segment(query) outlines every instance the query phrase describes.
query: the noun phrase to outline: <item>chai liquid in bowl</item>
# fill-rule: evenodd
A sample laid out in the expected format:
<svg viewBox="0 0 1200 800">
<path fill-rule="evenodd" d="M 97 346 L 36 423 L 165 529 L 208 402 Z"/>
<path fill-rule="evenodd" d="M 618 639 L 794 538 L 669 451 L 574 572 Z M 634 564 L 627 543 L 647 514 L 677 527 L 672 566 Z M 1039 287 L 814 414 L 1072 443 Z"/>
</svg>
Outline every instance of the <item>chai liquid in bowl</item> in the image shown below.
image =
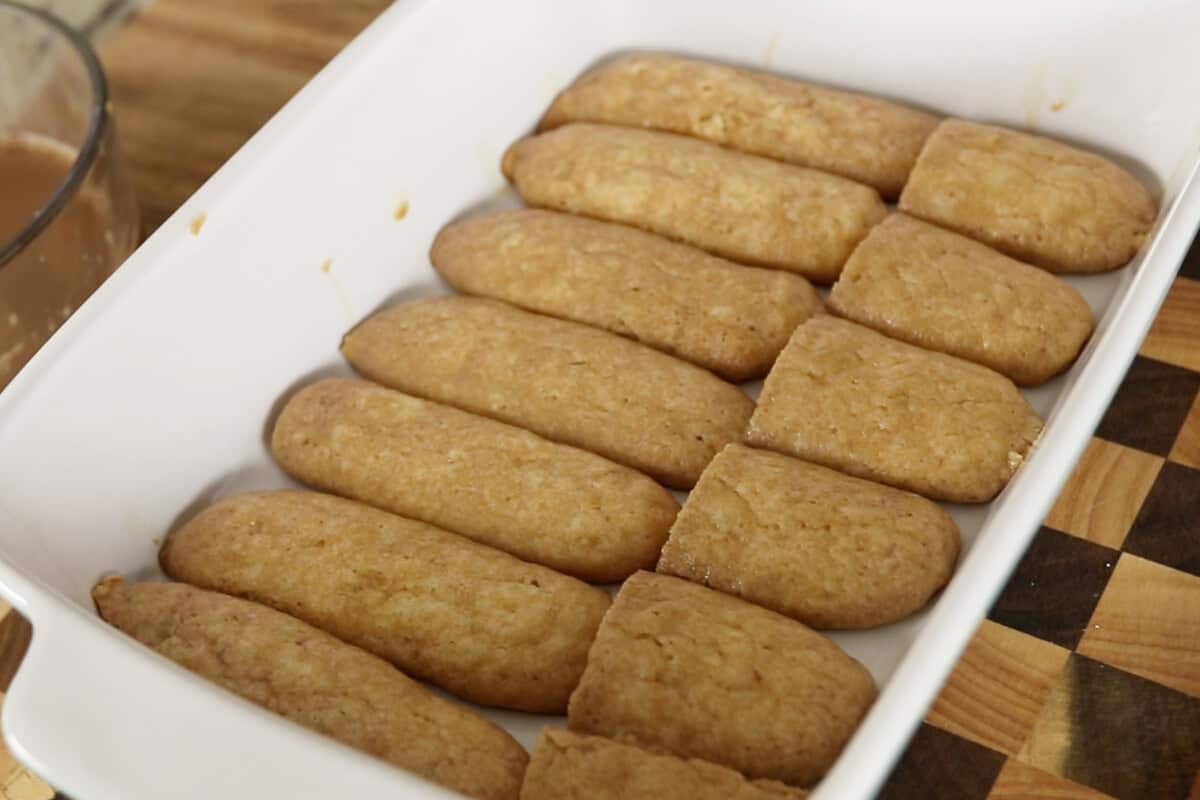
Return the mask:
<svg viewBox="0 0 1200 800">
<path fill-rule="evenodd" d="M 128 234 L 119 237 L 113 233 L 114 210 L 107 194 L 93 187 L 90 174 L 73 192 L 65 205 L 33 240 L 0 267 L 0 390 L 35 352 L 115 268 L 131 246 Z M 74 165 L 78 152 L 61 142 L 35 134 L 0 135 L 0 243 L 7 243 L 30 223 L 39 209 L 49 202 Z"/>
</svg>

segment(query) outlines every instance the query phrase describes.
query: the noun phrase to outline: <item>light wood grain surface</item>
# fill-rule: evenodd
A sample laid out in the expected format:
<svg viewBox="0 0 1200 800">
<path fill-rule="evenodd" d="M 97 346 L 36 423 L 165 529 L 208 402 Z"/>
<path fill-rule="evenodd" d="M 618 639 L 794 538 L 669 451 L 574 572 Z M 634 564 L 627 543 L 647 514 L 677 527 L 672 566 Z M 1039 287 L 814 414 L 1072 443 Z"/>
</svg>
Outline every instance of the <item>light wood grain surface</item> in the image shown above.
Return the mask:
<svg viewBox="0 0 1200 800">
<path fill-rule="evenodd" d="M 1076 649 L 1079 653 L 1188 694 L 1200 696 L 1200 583 L 1184 572 L 1125 553 L 1121 558 L 1105 591 Z"/>
<path fill-rule="evenodd" d="M 157 0 L 101 47 L 101 57 L 109 77 L 122 150 L 131 168 L 146 235 L 157 227 L 355 35 L 389 3 L 384 0 L 276 0 Z"/>
<path fill-rule="evenodd" d="M 1033 727 L 1045 701 L 1068 656 L 1067 649 L 990 621 L 984 621 L 926 718 L 933 724 L 1011 756 L 1019 751 Z"/>
<path fill-rule="evenodd" d="M 1200 371 L 1200 324 L 1200 281 L 1185 279 L 1177 283 L 1163 305 L 1143 348 L 1143 353 L 1152 358 L 1196 371 Z"/>
</svg>

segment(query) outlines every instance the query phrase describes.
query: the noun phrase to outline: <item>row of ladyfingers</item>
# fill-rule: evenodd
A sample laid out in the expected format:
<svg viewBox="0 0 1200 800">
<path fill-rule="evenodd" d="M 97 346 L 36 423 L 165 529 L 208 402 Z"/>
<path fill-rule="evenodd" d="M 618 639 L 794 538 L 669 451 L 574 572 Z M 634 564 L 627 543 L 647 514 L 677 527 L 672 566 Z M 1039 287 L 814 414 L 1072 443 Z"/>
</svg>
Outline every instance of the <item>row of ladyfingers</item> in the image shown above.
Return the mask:
<svg viewBox="0 0 1200 800">
<path fill-rule="evenodd" d="M 803 796 L 803 792 L 760 779 L 810 786 L 828 769 L 877 695 L 871 675 L 827 638 L 782 615 L 673 577 L 640 571 L 626 581 L 611 608 L 606 593 L 432 528 L 342 499 L 309 492 L 285 491 L 245 495 L 214 507 L 173 536 L 161 559 L 168 573 L 187 582 L 125 584 L 119 577 L 102 580 L 92 593 L 103 618 L 174 661 L 283 716 L 475 797 L 516 798 L 529 757 L 509 735 L 471 711 L 430 693 L 391 665 L 442 683 L 503 697 L 544 680 L 570 690 L 568 725 L 574 731 L 608 738 L 627 747 L 550 732 L 543 737 L 595 753 L 594 770 L 613 757 L 646 774 L 628 777 L 647 790 L 661 770 L 747 792 L 747 796 Z M 554 783 L 574 772 L 547 752 L 530 771 L 523 797 L 554 797 Z"/>
<path fill-rule="evenodd" d="M 879 195 L 899 198 L 900 210 L 984 241 L 1005 253 L 1053 271 L 1096 272 L 1123 266 L 1140 246 L 1157 212 L 1151 195 L 1139 181 L 1107 159 L 1046 138 L 956 119 L 944 119 L 876 98 L 831 90 L 738 68 L 661 54 L 634 54 L 617 59 L 585 75 L 556 98 L 540 123 L 541 134 L 518 143 L 505 155 L 504 170 L 524 198 L 532 204 L 635 225 L 737 260 L 792 270 L 822 282 L 833 282 L 854 245 L 885 214 Z"/>
<path fill-rule="evenodd" d="M 546 210 L 525 209 L 470 219 L 447 226 L 435 240 L 430 256 L 436 269 L 455 288 L 467 294 L 498 299 L 541 314 L 580 322 L 620 334 L 698 365 L 734 382 L 765 375 L 798 324 L 823 310 L 821 300 L 804 277 L 732 263 L 695 248 L 629 227 Z M 900 340 L 982 364 L 1023 385 L 1039 385 L 1071 364 L 1092 331 L 1091 311 L 1081 295 L 1062 280 L 968 238 L 898 212 L 872 228 L 852 251 L 829 298 L 830 311 Z"/>
<path fill-rule="evenodd" d="M 509 149 L 503 168 L 525 200 L 552 211 L 520 211 L 449 225 L 430 253 L 437 269 L 456 289 L 502 301 L 446 297 L 380 312 L 346 336 L 342 350 L 361 373 L 402 393 L 359 381 L 323 381 L 297 393 L 277 420 L 271 447 L 280 463 L 303 482 L 404 516 L 309 491 L 241 495 L 214 505 L 171 536 L 160 557 L 167 573 L 191 585 L 100 583 L 94 594 L 104 617 L 176 661 L 281 714 L 476 797 L 793 797 L 823 775 L 874 699 L 874 681 L 858 663 L 813 629 L 880 625 L 915 611 L 948 580 L 959 550 L 958 530 L 939 507 L 901 488 L 941 499 L 982 502 L 1004 487 L 1041 427 L 1009 379 L 1035 385 L 1068 366 L 1091 331 L 1090 311 L 1067 284 L 982 244 L 1053 271 L 1096 271 L 1121 265 L 1137 248 L 1155 212 L 1146 190 L 1108 161 L 1037 137 L 933 116 L 882 101 L 686 59 L 638 54 L 602 67 L 561 94 L 541 122 L 544 132 Z M 561 711 L 569 699 L 569 732 L 545 730 L 532 759 L 501 729 L 416 685 L 392 665 L 474 702 L 532 711 Z M 758 407 L 725 381 L 756 377 L 771 369 Z M 605 594 L 559 572 L 597 582 L 629 577 L 611 608 Z M 692 492 L 682 511 L 666 491 L 633 469 Z M 827 316 L 807 279 L 835 284 Z M 901 214 L 887 215 L 878 195 L 900 198 Z"/>
<path fill-rule="evenodd" d="M 276 459 L 289 473 L 306 484 L 451 531 L 519 557 L 592 582 L 618 582 L 638 570 L 655 568 L 735 593 L 821 629 L 866 628 L 894 621 L 918 610 L 948 579 L 958 553 L 958 528 L 938 506 L 921 497 L 780 454 L 728 443 L 708 465 L 682 510 L 665 490 L 636 472 L 586 452 L 548 441 L 524 430 L 358 380 L 328 379 L 303 389 L 289 401 L 278 418 L 272 438 Z M 314 508 L 293 513 L 291 527 L 327 527 Z M 469 696 L 479 702 L 536 710 L 516 701 Z M 561 707 L 564 695 L 553 695 L 539 711 Z M 271 553 L 260 527 L 258 542 L 267 549 L 253 554 L 256 560 Z M 231 566 L 213 558 L 214 568 L 229 572 Z"/>
<path fill-rule="evenodd" d="M 409 302 L 377 313 L 346 336 L 342 351 L 363 375 L 392 388 L 518 426 L 550 439 L 594 452 L 678 488 L 690 488 L 723 445 L 739 440 L 938 499 L 962 502 L 987 502 L 1006 484 L 1040 431 L 1041 422 L 1010 380 L 986 367 L 892 339 L 861 325 L 818 313 L 797 326 L 769 374 L 757 407 L 743 392 L 706 371 L 619 336 L 584 325 L 530 313 L 494 300 L 456 296 Z M 412 486 L 365 486 L 387 480 L 333 458 L 319 431 L 338 425 L 348 443 L 348 411 L 356 408 L 362 448 L 372 465 L 381 460 L 398 466 L 411 450 L 407 442 L 394 457 L 369 455 L 391 441 L 354 403 L 325 398 L 337 384 L 328 383 L 308 401 L 303 393 L 283 415 L 274 443 L 284 465 L 312 485 L 374 502 L 399 513 L 426 518 L 426 513 L 471 514 L 470 510 L 441 508 L 428 512 L 381 496 L 412 491 Z M 510 550 L 526 546 L 484 535 L 484 540 Z M 447 518 L 430 520 L 470 535 L 471 531 Z M 430 457 L 440 458 L 444 441 L 430 445 Z M 399 417 L 401 398 L 385 395 Z M 544 560 L 531 550 L 513 550 L 523 557 Z M 443 483 L 427 471 L 439 495 Z M 309 421 L 295 433 L 292 421 Z M 576 575 L 578 568 L 553 563 Z"/>
<path fill-rule="evenodd" d="M 828 767 L 875 694 L 870 677 L 829 641 L 792 620 L 678 581 L 642 574 L 627 582 L 622 594 L 637 598 L 639 586 L 665 587 L 682 639 L 664 638 L 654 650 L 668 665 L 697 657 L 738 630 L 761 631 L 761 644 L 718 660 L 733 674 L 773 675 L 771 648 L 784 645 L 789 658 L 814 650 L 807 672 L 790 662 L 774 668 L 792 681 L 781 690 L 796 702 L 773 735 L 736 726 L 744 709 L 721 699 L 729 684 L 706 662 L 660 682 L 682 707 L 710 693 L 715 718 L 678 718 L 665 732 L 649 710 L 643 721 L 592 719 L 625 678 L 605 677 L 627 665 L 620 613 L 611 616 L 616 645 L 587 654 L 608 607 L 607 596 L 577 581 L 425 524 L 327 495 L 287 491 L 235 496 L 204 511 L 168 539 L 160 558 L 166 573 L 188 584 L 259 601 L 315 626 L 471 701 L 531 711 L 561 711 L 574 689 L 572 725 L 648 747 L 731 765 L 749 774 L 811 783 Z M 787 458 L 731 444 L 715 459 L 673 527 L 677 506 L 663 490 L 637 473 L 507 425 L 359 381 L 329 379 L 297 392 L 277 419 L 272 446 L 281 463 L 303 480 L 412 514 L 436 515 L 439 522 L 515 523 L 500 546 L 513 549 L 519 530 L 556 532 L 559 551 L 588 557 L 613 551 L 570 528 L 581 516 L 593 535 L 610 535 L 645 565 L 655 562 L 664 527 L 671 526 L 671 542 L 659 568 L 668 573 L 699 565 L 713 584 L 816 625 L 854 627 L 879 623 L 917 608 L 946 581 L 957 552 L 957 530 L 939 508 L 917 497 Z M 481 796 L 508 796 L 523 764 L 502 732 L 422 693 L 399 674 L 361 682 L 361 673 L 381 671 L 370 658 L 338 654 L 332 640 L 310 633 L 309 659 L 364 662 L 353 670 L 328 668 L 303 696 L 291 688 L 296 650 L 279 649 L 261 610 L 225 611 L 197 634 L 193 617 L 163 609 L 199 604 L 224 609 L 230 598 L 154 586 L 147 601 L 133 602 L 142 590 L 108 583 L 96 592 L 105 617 L 192 668 L 276 711 L 450 785 Z M 446 729 L 467 728 L 478 765 L 457 761 L 456 749 L 407 750 L 398 744 L 422 720 Z M 736 585 L 721 582 L 722 532 L 695 523 L 704 514 L 721 518 L 730 535 L 745 535 L 750 522 L 764 525 L 750 548 L 734 546 Z M 386 703 L 348 723 L 342 709 L 389 682 L 404 688 L 405 704 Z M 721 513 L 724 490 L 763 493 L 752 506 Z M 251 635 L 226 621 L 247 615 L 265 632 Z M 696 731 L 714 726 L 731 733 L 699 746 Z M 697 766 L 634 752 L 637 757 L 691 772 Z M 629 625 L 651 624 L 664 612 L 658 604 L 644 621 L 634 614 Z M 396 737 L 378 741 L 362 733 L 383 726 Z M 888 530 L 894 513 L 911 521 L 902 531 Z M 352 689 L 341 684 L 343 673 L 363 684 Z M 626 519 L 604 516 L 624 508 Z"/>
<path fill-rule="evenodd" d="M 957 530 L 939 508 L 915 496 L 773 454 L 730 444 L 712 461 L 682 514 L 665 490 L 631 470 L 505 424 L 359 381 L 329 380 L 307 387 L 289 401 L 276 423 L 272 447 L 286 469 L 311 484 L 445 525 L 477 539 L 594 580 L 612 580 L 655 562 L 667 528 L 671 533 L 659 570 L 693 578 L 821 627 L 860 627 L 883 623 L 919 608 L 947 579 L 958 551 Z M 204 512 L 169 539 L 161 558 L 167 573 L 186 582 L 265 602 L 475 702 L 536 711 L 560 710 L 580 679 L 607 598 L 583 584 L 431 527 L 320 494 L 278 493 L 235 497 Z M 466 341 L 482 346 L 457 364 L 474 364 L 500 351 L 510 359 L 492 378 L 548 360 L 524 349 L 542 342 L 567 350 L 560 363 L 596 371 L 578 387 L 550 385 L 550 396 L 599 403 L 600 416 L 579 418 L 584 431 L 632 406 L 653 431 L 662 423 L 672 436 L 700 437 L 719 412 L 684 418 L 682 433 L 669 427 L 673 410 L 710 406 L 718 410 L 737 400 L 745 410 L 712 434 L 714 448 L 736 437 L 752 404 L 713 377 L 695 383 L 664 369 L 695 378 L 707 373 L 625 340 L 485 301 L 447 298 L 394 309 L 360 327 L 358 334 L 408 311 L 418 315 L 407 322 L 453 352 Z M 229 668 L 228 648 L 254 643 L 234 631 L 209 630 L 183 654 L 173 650 L 191 634 L 170 627 L 162 609 L 153 604 L 134 610 L 132 625 L 110 609 L 105 616 L 138 636 L 138 625 L 157 618 L 164 653 L 267 706 L 471 794 L 507 785 L 521 766 L 503 733 L 421 695 L 422 716 L 486 741 L 487 768 L 450 767 L 455 750 L 424 754 L 362 737 L 362 719 L 346 728 L 287 691 L 291 677 L 286 664 L 268 669 L 278 687 Z M 795 746 L 772 763 L 773 744 L 757 729 L 738 740 L 680 752 L 730 764 L 751 774 L 812 782 L 828 766 L 868 704 L 837 701 L 835 719 L 805 719 L 798 726 L 821 747 L 786 729 L 778 735 Z M 613 385 L 617 398 L 605 408 L 604 384 L 630 363 L 650 372 L 654 383 L 689 393 L 665 404 Z M 708 667 L 673 677 L 668 686 L 683 699 L 718 691 L 699 680 L 712 675 Z M 609 727 L 598 730 L 658 749 L 671 747 L 649 740 L 650 720 L 627 732 L 619 719 Z M 411 734 L 412 719 L 399 726 L 389 718 L 401 709 L 384 703 L 366 725 Z M 382 328 L 375 355 L 385 364 L 406 342 Z M 546 411 L 509 394 L 519 420 Z M 329 670 L 330 686 L 315 696 L 341 696 L 340 670 Z M 772 615 L 776 626 L 818 637 L 802 626 Z M 823 697 L 831 688 L 790 666 L 787 672 L 819 685 Z M 440 304 L 463 305 L 463 313 L 438 317 Z M 764 665 L 754 660 L 731 668 L 763 674 Z M 441 331 L 440 324 L 467 320 L 465 330 Z M 715 719 L 696 723 L 736 728 L 736 720 Z M 764 747 L 766 762 L 738 760 Z M 690 603 L 704 604 L 712 593 L 700 587 Z M 690 743 L 696 736 L 686 726 L 674 735 Z M 496 329 L 508 338 L 496 343 L 485 338 Z M 708 610 L 690 615 L 697 622 L 714 618 Z M 611 694 L 617 684 L 600 682 L 600 694 Z M 396 675 L 408 696 L 420 691 Z M 507 325 L 510 314 L 534 326 Z M 232 658 L 249 670 L 264 665 Z M 599 675 L 615 669 L 599 659 Z M 821 660 L 838 651 L 828 642 Z"/>
<path fill-rule="evenodd" d="M 677 756 L 728 765 L 748 776 L 810 785 L 828 768 L 875 697 L 874 683 L 863 668 L 798 619 L 827 628 L 877 625 L 916 610 L 947 580 L 958 552 L 958 530 L 938 507 L 916 496 L 771 453 L 728 444 L 705 471 L 682 514 L 662 489 L 631 470 L 501 423 L 355 380 L 327 380 L 306 388 L 291 399 L 277 419 L 272 448 L 285 468 L 310 483 L 441 522 L 514 523 L 503 546 L 512 549 L 522 528 L 555 533 L 560 557 L 613 553 L 567 527 L 575 521 L 565 507 L 633 511 L 622 521 L 601 515 L 584 523 L 601 535 L 652 565 L 754 601 L 764 609 L 670 577 L 639 573 L 626 582 L 611 613 L 606 594 L 570 578 L 434 527 L 329 495 L 287 491 L 234 496 L 205 510 L 168 539 L 160 556 L 165 572 L 186 584 L 220 592 L 102 583 L 95 596 L 105 617 L 167 655 L 271 709 L 455 788 L 480 796 L 512 796 L 525 764 L 507 734 L 432 696 L 369 656 L 335 644 L 346 642 L 473 702 L 531 711 L 561 711 L 568 700 L 571 727 Z M 585 751 L 646 761 L 650 779 L 661 770 L 720 775 L 750 793 L 796 791 L 753 783 L 714 767 L 594 742 Z M 473 758 L 456 748 L 403 748 L 422 724 L 465 733 Z M 297 619 L 338 638 L 307 631 L 304 650 L 274 647 L 282 638 L 298 638 Z M 404 703 L 361 704 L 390 683 L 403 690 Z M 290 615 L 275 623 L 258 608 L 243 609 L 232 597 L 252 599 Z M 298 696 L 294 670 L 319 677 Z M 665 523 L 671 536 L 660 560 L 658 551 Z M 195 606 L 210 609 L 211 619 L 197 623 Z M 596 491 L 592 503 L 578 503 L 590 487 Z"/>
<path fill-rule="evenodd" d="M 1016 258 L 1059 272 L 1094 272 L 1123 266 L 1140 246 L 1157 211 L 1151 195 L 1135 178 L 1108 160 L 1049 139 L 955 119 L 946 120 L 878 99 L 838 92 L 731 67 L 665 55 L 635 54 L 602 66 L 561 93 L 541 120 L 540 135 L 516 143 L 505 156 L 503 169 L 528 204 L 621 224 L 615 228 L 578 218 L 523 212 L 450 226 L 434 245 L 434 265 L 459 290 L 504 299 L 533 310 L 603 326 L 698 363 L 732 380 L 758 376 L 771 361 L 771 346 L 761 336 L 753 353 L 728 348 L 728 323 L 744 315 L 740 291 L 731 303 L 713 304 L 727 287 L 717 256 L 798 273 L 820 283 L 839 282 L 830 301 L 833 311 L 906 341 L 984 364 L 1023 384 L 1039 384 L 1071 364 L 1091 330 L 1091 314 L 1077 292 Z M 708 251 L 709 256 L 636 234 L 629 225 Z M 877 226 L 886 213 L 878 195 L 900 196 L 901 214 Z M 679 262 L 704 264 L 692 280 L 677 281 Z M 600 290 L 591 298 L 581 281 Z"/>
<path fill-rule="evenodd" d="M 517 142 L 506 153 L 501 167 L 523 199 L 532 205 L 639 227 L 732 260 L 794 272 L 821 284 L 835 281 L 855 245 L 886 215 L 886 207 L 875 189 L 832 174 L 733 151 L 703 141 L 675 134 L 585 122 L 574 122 Z M 1043 137 L 957 119 L 942 121 L 927 141 L 899 200 L 899 210 L 980 240 L 1009 255 L 1055 272 L 1095 273 L 1124 266 L 1139 248 L 1157 213 L 1152 196 L 1136 179 L 1107 159 Z"/>
<path fill-rule="evenodd" d="M 743 491 L 756 493 L 755 514 L 765 533 L 753 536 L 746 519 L 711 532 L 707 548 L 736 550 L 739 558 L 706 557 L 673 542 L 674 550 L 711 578 L 707 560 L 750 570 L 754 561 L 771 568 L 788 596 L 774 599 L 745 595 L 819 627 L 868 627 L 912 613 L 945 581 L 957 551 L 957 531 L 938 508 L 913 496 L 786 458 L 737 458 L 745 448 L 732 447 L 710 464 L 683 517 L 669 494 L 633 470 L 492 420 L 356 380 L 329 379 L 305 388 L 286 403 L 271 437 L 277 460 L 294 476 L 312 486 L 440 526 L 524 558 L 593 582 L 618 581 L 639 568 L 653 568 L 668 532 L 679 529 L 732 478 L 719 479 L 723 464 L 736 461 Z M 510 420 L 552 435 L 598 433 L 646 456 L 657 435 L 667 455 L 707 437 L 709 450 L 697 456 L 695 470 L 703 469 L 713 451 L 738 438 L 753 405 L 740 393 L 714 379 L 694 384 L 653 366 L 673 367 L 696 377 L 703 372 L 621 339 L 484 301 L 449 298 L 398 306 L 365 323 L 347 339 L 347 351 L 360 369 L 404 388 L 496 415 L 496 409 L 474 403 L 496 389 Z M 1018 393 L 998 397 L 996 417 L 1013 420 L 1011 435 L 988 453 L 974 442 L 944 474 L 958 478 L 975 456 L 990 456 L 995 487 L 1007 476 L 1010 447 L 1026 447 L 1033 431 L 1020 440 L 1022 425 L 1036 427 L 1036 418 L 1023 416 Z M 946 439 L 965 438 L 982 413 L 980 405 L 956 415 L 954 404 L 938 417 Z M 983 395 L 954 373 L 940 385 L 917 369 L 911 383 L 929 391 Z M 421 351 L 402 334 L 417 330 L 430 342 L 469 343 L 479 351 L 463 360 L 438 347 Z M 797 559 L 793 547 L 813 530 L 813 548 L 821 548 L 821 530 L 832 530 L 847 559 L 817 549 Z M 915 552 L 903 577 L 896 563 L 875 560 L 877 552 L 892 552 L 903 535 L 912 535 Z M 892 509 L 918 507 L 910 530 L 889 530 Z M 526 322 L 520 336 L 493 343 L 490 334 Z M 537 385 L 524 394 L 519 377 L 541 363 Z M 852 582 L 884 566 L 891 581 Z M 920 586 L 910 603 L 897 603 L 891 592 Z M 705 425 L 724 408 L 731 423 L 710 431 Z M 879 515 L 847 514 L 845 507 L 867 508 L 878 501 Z M 820 485 L 802 506 L 781 502 Z M 643 367 L 625 392 L 620 380 L 634 365 Z M 819 597 L 829 606 L 824 612 L 800 612 Z M 387 363 L 396 356 L 406 360 L 383 371 L 363 365 Z M 473 380 L 453 379 L 468 362 Z M 751 586 L 755 581 L 734 576 L 728 585 Z M 573 427 L 547 428 L 563 418 L 577 422 Z M 927 553 L 921 536 L 939 540 Z M 790 484 L 773 479 L 781 470 L 790 476 Z M 853 402 L 854 384 L 846 385 L 847 402 Z M 831 593 L 830 582 L 851 582 Z M 439 373 L 422 380 L 422 368 Z M 990 378 L 983 368 L 961 365 Z M 374 346 L 358 337 L 376 337 Z"/>
</svg>

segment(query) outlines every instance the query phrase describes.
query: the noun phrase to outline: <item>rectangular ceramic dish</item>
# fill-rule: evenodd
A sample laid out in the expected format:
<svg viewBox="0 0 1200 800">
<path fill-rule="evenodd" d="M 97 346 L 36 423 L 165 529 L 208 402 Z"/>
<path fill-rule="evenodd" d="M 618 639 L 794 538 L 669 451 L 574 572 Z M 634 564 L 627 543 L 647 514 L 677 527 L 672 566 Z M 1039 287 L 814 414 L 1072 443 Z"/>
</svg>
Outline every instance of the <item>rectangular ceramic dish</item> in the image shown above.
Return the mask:
<svg viewBox="0 0 1200 800">
<path fill-rule="evenodd" d="M 1043 517 L 1092 431 L 1153 317 L 1200 220 L 1200 191 L 1192 182 L 1200 139 L 1200 6 L 1183 2 L 971 3 L 931 0 L 897 4 L 776 0 L 721 2 L 407 0 L 392 7 L 304 90 L 150 239 L 64 328 L 0 397 L 0 590 L 34 625 L 32 646 L 3 706 L 5 740 L 19 758 L 62 790 L 86 800 L 236 797 L 443 797 L 437 788 L 250 706 L 155 656 L 98 621 L 87 592 L 103 572 L 153 574 L 159 538 L 190 510 L 230 490 L 286 485 L 264 447 L 264 425 L 288 389 L 323 372 L 346 372 L 336 349 L 343 331 L 385 301 L 443 291 L 428 263 L 427 249 L 438 226 L 504 191 L 497 164 L 506 144 L 529 130 L 554 93 L 590 64 L 621 49 L 648 48 L 694 53 L 884 95 L 939 111 L 1046 132 L 1115 155 L 1151 184 L 1163 203 L 1153 238 L 1131 266 L 1114 274 L 1076 280 L 1102 318 L 1091 344 L 1070 373 L 1029 395 L 1049 421 L 1042 440 L 1007 491 L 989 506 L 953 509 L 969 544 L 953 582 L 927 613 L 885 629 L 835 637 L 872 670 L 885 690 L 815 798 L 867 798 L 877 789 Z M 544 717 L 493 713 L 529 745 Z"/>
</svg>

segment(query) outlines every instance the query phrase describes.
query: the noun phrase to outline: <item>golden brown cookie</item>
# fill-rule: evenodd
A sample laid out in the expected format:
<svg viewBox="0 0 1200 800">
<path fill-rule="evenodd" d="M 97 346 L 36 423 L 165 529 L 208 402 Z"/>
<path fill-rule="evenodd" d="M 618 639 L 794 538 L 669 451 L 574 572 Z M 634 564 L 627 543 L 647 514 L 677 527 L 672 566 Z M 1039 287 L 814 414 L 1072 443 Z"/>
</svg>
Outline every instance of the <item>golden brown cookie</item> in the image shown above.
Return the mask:
<svg viewBox="0 0 1200 800">
<path fill-rule="evenodd" d="M 754 70 L 660 53 L 636 53 L 620 57 L 586 74 L 558 95 L 538 126 L 543 131 L 570 122 L 595 122 L 656 129 L 692 136 L 741 151 L 831 172 L 873 186 L 886 197 L 898 196 L 924 142 L 939 121 L 937 117 L 905 106 L 862 94 L 831 89 Z"/>
<path fill-rule="evenodd" d="M 800 325 L 768 376 L 745 438 L 747 444 L 785 453 L 853 475 L 946 501 L 987 502 L 1005 486 L 1040 433 L 1042 422 L 1010 380 L 986 367 L 903 343 L 851 322 L 823 314 Z"/>
<path fill-rule="evenodd" d="M 941 123 L 927 141 L 899 201 L 900 210 L 987 243 L 1006 254 L 1054 272 L 1093 273 L 1121 267 L 1134 256 L 1151 229 L 1157 212 L 1155 200 L 1138 180 L 1108 159 L 1041 136 L 950 118 Z"/>
<path fill-rule="evenodd" d="M 273 426 L 272 451 L 279 464 L 293 477 L 313 487 L 444 528 L 520 557 L 593 582 L 615 581 L 654 562 L 679 506 L 668 492 L 645 476 L 586 451 L 548 441 L 528 431 L 453 408 L 413 397 L 359 379 L 328 379 L 304 388 L 289 400 Z"/>
<path fill-rule="evenodd" d="M 287 615 L 258 604 L 178 583 L 125 584 L 119 576 L 102 579 L 92 593 L 101 616 L 109 623 L 178 664 L 235 693 L 286 718 L 472 797 L 504 800 L 517 799 L 528 755 L 510 735 L 471 710 L 436 696 L 382 660 Z"/>
<path fill-rule="evenodd" d="M 1092 332 L 1092 312 L 1083 297 L 1070 285 L 1040 269 L 1008 257 L 976 241 L 903 214 L 894 214 L 873 229 L 852 255 L 830 295 L 828 304 L 835 313 L 911 344 L 954 355 L 994 369 L 1022 385 L 1039 385 L 1071 365 Z"/>
<path fill-rule="evenodd" d="M 641 571 L 625 581 L 594 642 L 583 677 L 569 703 L 568 718 L 571 730 L 688 758 L 699 758 L 730 766 L 750 778 L 772 778 L 800 786 L 812 784 L 828 770 L 876 697 L 872 675 L 828 638 L 785 616 L 681 579 Z"/>
<path fill-rule="evenodd" d="M 707 761 L 654 753 L 599 737 L 581 735 L 564 730 L 547 727 L 542 731 L 527 770 L 521 793 L 521 800 L 780 800 L 801 800 L 807 796 L 806 791 L 771 780 L 750 781 L 735 771 Z"/>
<path fill-rule="evenodd" d="M 819 629 L 864 629 L 897 621 L 922 607 L 950 578 L 959 552 L 960 532 L 951 518 L 937 505 L 917 495 L 850 476 L 787 456 L 731 443 L 709 465 L 678 516 L 657 567 L 657 572 L 678 576 L 759 604 Z"/>
<path fill-rule="evenodd" d="M 268 604 L 390 661 L 405 672 L 431 682 L 471 702 L 527 711 L 561 713 L 585 665 L 587 652 L 609 601 L 604 591 L 437 528 L 344 499 L 314 492 L 286 490 L 235 495 L 212 505 L 167 538 L 159 558 L 165 572 L 180 581 Z"/>
<path fill-rule="evenodd" d="M 675 488 L 690 488 L 713 455 L 726 443 L 738 438 L 754 406 L 744 393 L 705 370 L 619 336 L 587 326 L 527 312 L 504 303 L 481 298 L 443 297 L 405 303 L 374 314 L 345 337 L 341 350 L 360 373 L 384 385 L 520 426 L 553 440 L 583 448 L 646 473 Z"/>
<path fill-rule="evenodd" d="M 728 150 L 714 144 L 676 134 L 578 122 L 514 143 L 505 154 L 501 168 L 528 204 L 631 225 L 690 244 L 734 261 L 796 272 L 816 282 L 833 283 L 853 248 L 887 212 L 877 192 L 867 186 L 827 173 Z"/>
<path fill-rule="evenodd" d="M 797 324 L 823 308 L 819 297 L 804 277 L 776 270 L 758 269 L 726 261 L 694 248 L 628 227 L 549 211 L 527 209 L 500 213 L 451 224 L 438 233 L 430 257 L 437 271 L 458 291 L 499 299 L 538 313 L 589 324 L 629 337 L 708 369 L 729 380 L 740 381 L 765 374 Z"/>
</svg>

